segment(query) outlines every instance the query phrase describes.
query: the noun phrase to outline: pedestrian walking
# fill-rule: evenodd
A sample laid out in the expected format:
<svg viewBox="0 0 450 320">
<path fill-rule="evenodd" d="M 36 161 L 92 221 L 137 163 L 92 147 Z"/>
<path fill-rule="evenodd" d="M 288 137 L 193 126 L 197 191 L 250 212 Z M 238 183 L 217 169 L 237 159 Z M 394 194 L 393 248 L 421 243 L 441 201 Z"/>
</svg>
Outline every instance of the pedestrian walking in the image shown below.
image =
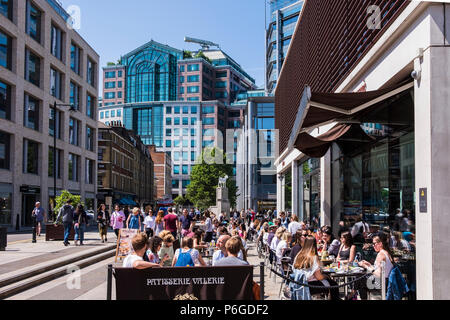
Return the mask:
<svg viewBox="0 0 450 320">
<path fill-rule="evenodd" d="M 73 221 L 74 209 L 72 205 L 72 200 L 68 199 L 65 204 L 60 210 L 55 222 L 55 226 L 56 226 L 58 222 L 62 217 L 62 220 L 64 228 L 64 245 L 66 246 L 70 245 L 69 241 L 68 241 L 71 229 L 73 225 Z"/>
<path fill-rule="evenodd" d="M 155 223 L 156 217 L 154 216 L 153 211 L 149 207 L 147 214 L 147 215 L 144 220 L 145 230 L 146 233 L 148 238 L 154 237 L 152 236 L 154 235 Z"/>
<path fill-rule="evenodd" d="M 36 202 L 35 207 L 32 212 L 32 218 L 33 216 L 36 220 L 36 233 L 37 237 L 40 237 L 41 233 L 41 225 L 44 219 L 44 210 L 41 206 L 41 204 L 40 202 Z"/>
<path fill-rule="evenodd" d="M 141 231 L 140 211 L 140 209 L 136 207 L 132 210 L 132 214 L 130 214 L 128 218 L 126 223 L 127 225 L 127 229 L 135 229 Z"/>
<path fill-rule="evenodd" d="M 74 241 L 76 246 L 78 245 L 78 241 L 80 241 L 80 245 L 82 246 L 84 241 L 84 235 L 86 227 L 88 223 L 88 218 L 86 213 L 82 205 L 80 204 L 79 204 L 76 209 L 74 213 L 74 222 L 75 236 Z"/>
<path fill-rule="evenodd" d="M 115 204 L 115 209 L 111 216 L 111 220 L 110 225 L 113 229 L 117 237 L 119 236 L 119 233 L 120 231 L 123 227 L 124 223 L 126 220 L 125 214 L 120 209 L 119 205 Z"/>
<path fill-rule="evenodd" d="M 105 204 L 101 204 L 98 210 L 97 220 L 99 232 L 101 239 L 102 243 L 107 242 L 107 236 L 108 226 L 110 223 L 110 217 L 109 213 L 106 209 L 106 205 Z"/>
<path fill-rule="evenodd" d="M 177 230 L 179 230 L 180 229 L 178 216 L 177 215 L 173 213 L 172 208 L 170 208 L 168 209 L 168 213 L 164 218 L 164 230 L 167 230 L 171 232 L 175 239 L 177 239 Z"/>
<path fill-rule="evenodd" d="M 164 212 L 163 210 L 159 210 L 157 216 L 155 220 L 155 230 L 154 228 L 155 235 L 159 235 L 163 230 L 164 232 Z"/>
</svg>

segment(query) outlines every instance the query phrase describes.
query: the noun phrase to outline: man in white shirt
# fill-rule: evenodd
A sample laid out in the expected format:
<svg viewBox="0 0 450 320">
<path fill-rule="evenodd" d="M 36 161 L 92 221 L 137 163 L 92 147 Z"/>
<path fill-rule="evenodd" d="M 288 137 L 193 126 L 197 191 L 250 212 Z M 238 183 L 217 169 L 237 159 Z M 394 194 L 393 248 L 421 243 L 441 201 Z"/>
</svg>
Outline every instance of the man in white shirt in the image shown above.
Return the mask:
<svg viewBox="0 0 450 320">
<path fill-rule="evenodd" d="M 215 251 L 213 255 L 212 261 L 212 265 L 215 266 L 217 262 L 226 257 L 227 257 L 226 244 L 226 243 L 231 237 L 227 235 L 222 235 L 224 236 L 220 236 L 217 242 L 217 246 L 219 250 Z"/>
<path fill-rule="evenodd" d="M 302 225 L 299 221 L 298 217 L 295 215 L 294 214 L 291 218 L 291 221 L 289 225 L 288 226 L 288 231 L 293 235 L 294 235 L 298 232 L 297 231 L 302 229 Z"/>
<path fill-rule="evenodd" d="M 130 254 L 124 259 L 123 264 L 123 268 L 145 269 L 155 267 L 161 267 L 166 259 L 162 259 L 160 264 L 157 264 L 144 261 L 143 258 L 147 250 L 147 245 L 148 239 L 146 235 L 141 233 L 132 238 L 132 245 L 134 253 Z"/>
</svg>

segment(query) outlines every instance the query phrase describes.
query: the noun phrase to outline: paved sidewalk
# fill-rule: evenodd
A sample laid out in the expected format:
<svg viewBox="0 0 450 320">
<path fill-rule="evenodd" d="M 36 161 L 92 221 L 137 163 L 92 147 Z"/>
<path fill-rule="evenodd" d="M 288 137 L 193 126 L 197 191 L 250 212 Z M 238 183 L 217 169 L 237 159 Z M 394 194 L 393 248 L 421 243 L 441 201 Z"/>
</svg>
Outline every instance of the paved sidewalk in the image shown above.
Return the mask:
<svg viewBox="0 0 450 320">
<path fill-rule="evenodd" d="M 86 232 L 85 237 L 84 246 L 75 246 L 72 240 L 70 246 L 65 247 L 62 241 L 45 241 L 45 236 L 41 236 L 35 244 L 30 241 L 23 242 L 19 241 L 15 243 L 9 243 L 5 251 L 0 252 L 0 280 L 4 279 L 16 274 L 32 269 L 37 268 L 42 265 L 47 265 L 51 262 L 55 262 L 98 250 L 100 248 L 115 245 L 116 238 L 113 232 L 108 232 L 108 243 L 102 243 L 97 232 Z"/>
</svg>

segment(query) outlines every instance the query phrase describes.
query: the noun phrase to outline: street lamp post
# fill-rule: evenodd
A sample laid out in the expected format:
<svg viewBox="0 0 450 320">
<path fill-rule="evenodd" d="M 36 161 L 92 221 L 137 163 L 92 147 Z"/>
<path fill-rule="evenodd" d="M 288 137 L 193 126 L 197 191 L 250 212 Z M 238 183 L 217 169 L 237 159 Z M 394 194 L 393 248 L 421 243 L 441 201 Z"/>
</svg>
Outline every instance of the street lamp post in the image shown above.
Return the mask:
<svg viewBox="0 0 450 320">
<path fill-rule="evenodd" d="M 55 101 L 53 106 L 54 112 L 54 135 L 53 133 L 54 139 L 53 162 L 53 166 L 54 186 L 54 209 L 56 206 L 56 195 L 57 173 L 56 175 L 57 169 L 56 171 L 57 155 L 56 143 L 57 139 L 57 116 L 58 106 L 64 107 L 70 107 L 70 112 L 75 112 L 76 110 L 73 105 L 74 104 L 59 104 Z M 53 212 L 54 217 L 55 216 L 55 212 Z"/>
</svg>

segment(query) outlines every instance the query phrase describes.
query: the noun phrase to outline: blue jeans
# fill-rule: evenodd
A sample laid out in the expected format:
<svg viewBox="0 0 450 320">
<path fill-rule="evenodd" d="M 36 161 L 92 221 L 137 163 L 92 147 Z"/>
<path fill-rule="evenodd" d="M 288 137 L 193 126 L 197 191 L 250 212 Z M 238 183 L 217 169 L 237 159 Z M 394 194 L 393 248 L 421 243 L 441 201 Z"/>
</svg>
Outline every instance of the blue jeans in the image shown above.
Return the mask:
<svg viewBox="0 0 450 320">
<path fill-rule="evenodd" d="M 72 226 L 73 223 L 71 222 L 65 222 L 63 223 L 64 227 L 64 243 L 68 243 L 68 241 L 70 233 Z"/>
<path fill-rule="evenodd" d="M 76 241 L 80 240 L 81 243 L 83 243 L 84 239 L 84 234 L 86 227 L 86 225 L 84 224 L 80 224 L 79 227 L 76 227 L 75 225 L 75 236 L 74 240 Z"/>
</svg>

